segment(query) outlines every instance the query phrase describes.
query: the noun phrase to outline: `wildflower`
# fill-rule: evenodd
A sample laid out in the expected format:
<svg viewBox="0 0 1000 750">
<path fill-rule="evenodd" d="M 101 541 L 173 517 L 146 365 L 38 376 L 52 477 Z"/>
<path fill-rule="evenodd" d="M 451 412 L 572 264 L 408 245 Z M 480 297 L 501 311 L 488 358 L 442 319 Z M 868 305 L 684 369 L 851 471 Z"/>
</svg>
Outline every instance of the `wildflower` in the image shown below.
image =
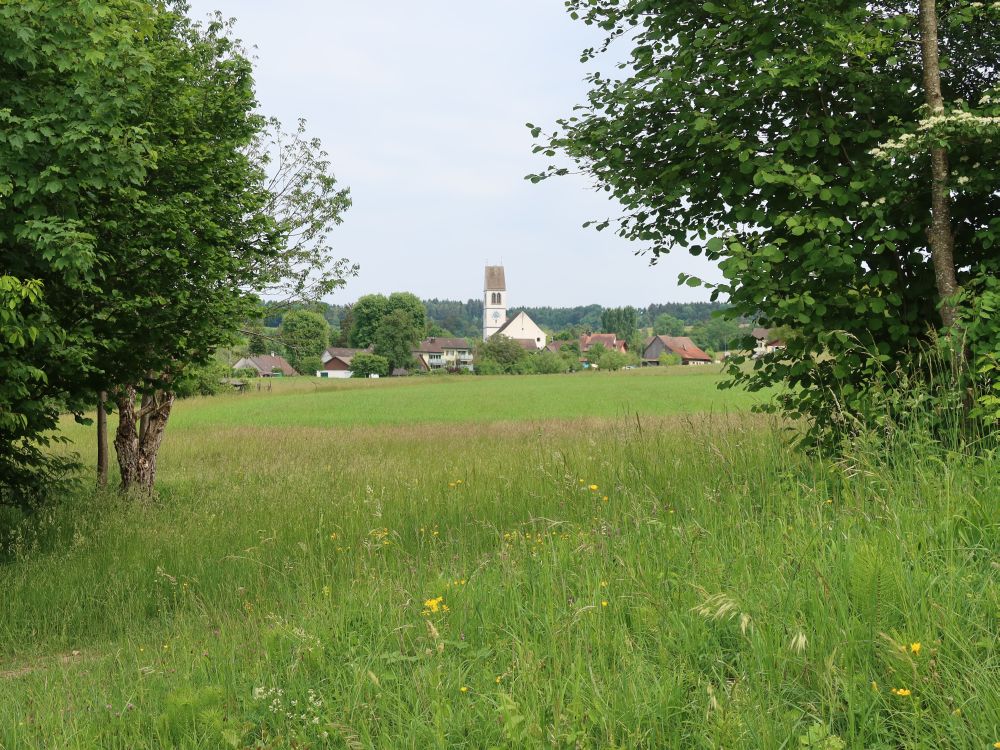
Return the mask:
<svg viewBox="0 0 1000 750">
<path fill-rule="evenodd" d="M 914 642 L 910 644 L 910 652 L 915 655 L 919 654 L 920 650 L 921 650 L 922 646 L 920 642 Z"/>
<path fill-rule="evenodd" d="M 463 686 L 460 688 L 460 692 L 465 693 L 469 692 L 468 691 L 468 687 L 467 686 Z"/>
<path fill-rule="evenodd" d="M 579 483 L 581 484 L 585 484 L 585 480 L 581 479 L 579 479 Z"/>
<path fill-rule="evenodd" d="M 608 601 L 606 600 L 602 600 L 601 605 L 603 607 L 607 607 L 608 605 Z"/>
<path fill-rule="evenodd" d="M 601 581 L 600 584 L 601 587 L 607 587 L 608 585 L 607 581 Z"/>
<path fill-rule="evenodd" d="M 336 532 L 331 532 L 333 533 L 330 533 L 329 537 L 331 540 L 335 540 L 338 538 Z"/>
<path fill-rule="evenodd" d="M 322 589 L 322 591 L 323 595 L 329 597 L 331 593 L 331 589 L 329 585 L 324 585 Z"/>
<path fill-rule="evenodd" d="M 873 680 L 871 683 L 871 687 L 873 691 L 877 692 L 879 690 L 877 682 Z"/>
<path fill-rule="evenodd" d="M 961 716 L 961 708 L 955 708 L 952 712 L 953 715 L 957 716 Z"/>
<path fill-rule="evenodd" d="M 456 484 L 462 484 L 464 480 L 460 479 L 458 479 L 457 481 L 456 479 Z"/>
<path fill-rule="evenodd" d="M 453 482 L 450 482 L 448 486 L 451 488 L 453 488 L 457 485 Z"/>
<path fill-rule="evenodd" d="M 424 602 L 425 613 L 436 613 L 442 610 L 443 596 L 429 599 Z M 447 611 L 447 607 L 445 607 L 443 611 Z"/>
<path fill-rule="evenodd" d="M 993 743 L 993 748 L 1000 750 L 1000 741 L 998 741 Z"/>
<path fill-rule="evenodd" d="M 894 688 L 890 691 L 894 694 L 901 697 L 907 697 L 911 695 L 911 690 L 904 688 Z"/>
<path fill-rule="evenodd" d="M 609 499 L 607 495 L 606 495 L 602 497 L 603 502 L 608 502 Z"/>
<path fill-rule="evenodd" d="M 591 491 L 597 491 L 598 489 L 598 485 L 594 484 L 592 484 L 588 486 Z"/>
</svg>

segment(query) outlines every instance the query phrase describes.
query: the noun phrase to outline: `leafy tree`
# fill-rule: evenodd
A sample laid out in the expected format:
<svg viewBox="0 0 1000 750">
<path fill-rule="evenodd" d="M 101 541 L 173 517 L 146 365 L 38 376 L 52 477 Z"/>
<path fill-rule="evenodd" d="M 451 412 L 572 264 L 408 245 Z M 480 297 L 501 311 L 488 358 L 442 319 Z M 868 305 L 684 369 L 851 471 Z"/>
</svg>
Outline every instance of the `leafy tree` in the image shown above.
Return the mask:
<svg viewBox="0 0 1000 750">
<path fill-rule="evenodd" d="M 373 338 L 374 353 L 383 357 L 390 363 L 390 370 L 411 367 L 413 362 L 413 350 L 418 343 L 423 332 L 423 325 L 418 323 L 407 309 L 399 307 L 381 317 Z"/>
<path fill-rule="evenodd" d="M 281 331 L 281 337 L 289 364 L 301 374 L 315 372 L 319 367 L 308 368 L 305 364 L 314 364 L 326 349 L 330 331 L 329 325 L 323 316 L 316 313 L 304 311 L 294 311 L 284 316 Z"/>
<path fill-rule="evenodd" d="M 372 375 L 378 375 L 382 377 L 388 376 L 391 371 L 389 361 L 384 357 L 378 355 L 365 352 L 360 352 L 354 356 L 351 363 L 352 373 L 352 377 L 359 378 L 366 378 Z"/>
<path fill-rule="evenodd" d="M 607 333 L 615 333 L 618 338 L 627 341 L 634 340 L 638 326 L 638 312 L 634 307 L 629 306 L 625 307 L 605 309 L 602 314 L 602 330 Z"/>
<path fill-rule="evenodd" d="M 676 336 L 680 336 L 684 334 L 685 326 L 681 320 L 667 313 L 664 313 L 657 316 L 653 324 L 654 333 L 657 335 Z"/>
<path fill-rule="evenodd" d="M 477 346 L 475 358 L 475 369 L 482 374 L 514 373 L 528 354 L 516 341 L 498 333 Z"/>
<path fill-rule="evenodd" d="M 591 345 L 585 354 L 587 361 L 591 363 L 597 363 L 601 356 L 608 350 L 603 344 L 598 342 Z"/>
<path fill-rule="evenodd" d="M 529 358 L 533 371 L 539 374 L 554 374 L 567 372 L 569 368 L 564 358 L 553 352 L 547 350 L 543 350 L 529 356 Z"/>
<path fill-rule="evenodd" d="M 401 310 L 409 314 L 415 324 L 419 329 L 422 334 L 427 327 L 427 315 L 425 306 L 416 295 L 408 292 L 394 292 L 388 296 L 386 308 L 386 314 L 389 314 L 397 310 Z"/>
<path fill-rule="evenodd" d="M 43 491 L 70 462 L 53 460 L 42 452 L 61 410 L 80 416 L 93 395 L 89 384 L 95 333 L 86 303 L 96 293 L 103 257 L 94 216 L 102 206 L 128 200 L 152 161 L 140 117 L 142 106 L 135 96 L 153 59 L 144 39 L 152 27 L 154 8 L 141 0 L 68 1 L 41 8 L 37 3 L 17 0 L 0 4 L 0 90 L 4 90 L 0 121 L 0 264 L 5 278 L 0 293 L 6 311 L 0 348 L 0 456 L 0 499 L 24 500 Z"/>
<path fill-rule="evenodd" d="M 612 350 L 605 350 L 595 359 L 599 369 L 613 371 L 618 370 L 630 364 L 630 360 L 627 354 Z"/>
<path fill-rule="evenodd" d="M 364 348 L 373 345 L 375 332 L 384 315 L 388 312 L 388 300 L 383 294 L 371 294 L 360 297 L 354 304 L 352 308 L 352 323 L 350 329 L 349 340 L 352 347 Z"/>
<path fill-rule="evenodd" d="M 588 105 L 563 121 L 538 151 L 567 153 L 619 201 L 626 211 L 615 223 L 621 236 L 645 243 L 656 257 L 680 246 L 718 263 L 726 280 L 713 290 L 713 299 L 729 298 L 728 318 L 761 316 L 762 326 L 792 326 L 801 334 L 749 372 L 735 357 L 729 371 L 734 380 L 755 389 L 786 381 L 776 400 L 789 413 L 813 416 L 811 438 L 824 440 L 841 407 L 863 418 L 865 388 L 887 369 L 918 366 L 912 353 L 934 337 L 928 331 L 950 320 L 949 305 L 975 307 L 974 294 L 997 278 L 1000 202 L 992 167 L 1000 157 L 997 134 L 1000 16 L 990 3 L 951 4 L 934 41 L 929 34 L 934 2 L 922 0 L 919 18 L 912 3 L 796 0 L 770 4 L 691 0 L 568 0 L 571 13 L 608 31 L 608 43 L 584 55 L 590 60 L 615 39 L 625 37 L 632 50 L 618 77 L 591 75 Z M 972 343 L 976 358 L 1000 349 L 997 327 Z M 947 63 L 936 80 L 928 45 L 936 48 Z M 954 248 L 950 262 L 940 246 L 950 231 Z M 533 180 L 569 171 L 555 166 Z M 833 384 L 841 388 L 836 400 L 827 397 Z M 953 289 L 966 290 L 952 301 Z"/>
<path fill-rule="evenodd" d="M 714 350 L 727 350 L 739 347 L 746 339 L 748 331 L 741 329 L 737 321 L 719 317 L 713 317 L 708 320 L 695 325 L 691 331 L 691 337 L 695 344 L 702 348 L 710 348 Z"/>
<path fill-rule="evenodd" d="M 682 361 L 681 357 L 675 353 L 664 351 L 658 357 L 659 364 L 663 366 L 671 366 L 680 365 Z"/>
</svg>

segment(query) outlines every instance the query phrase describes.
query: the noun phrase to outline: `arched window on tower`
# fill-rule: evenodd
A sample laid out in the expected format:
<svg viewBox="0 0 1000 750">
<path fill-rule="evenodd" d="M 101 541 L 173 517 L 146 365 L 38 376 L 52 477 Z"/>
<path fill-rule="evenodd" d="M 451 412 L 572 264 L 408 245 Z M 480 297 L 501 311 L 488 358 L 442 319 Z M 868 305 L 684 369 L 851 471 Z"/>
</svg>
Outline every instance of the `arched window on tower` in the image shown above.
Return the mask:
<svg viewBox="0 0 1000 750">
<path fill-rule="evenodd" d="M 500 294 L 497 292 L 493 292 L 491 296 L 491 305 L 500 305 Z"/>
</svg>

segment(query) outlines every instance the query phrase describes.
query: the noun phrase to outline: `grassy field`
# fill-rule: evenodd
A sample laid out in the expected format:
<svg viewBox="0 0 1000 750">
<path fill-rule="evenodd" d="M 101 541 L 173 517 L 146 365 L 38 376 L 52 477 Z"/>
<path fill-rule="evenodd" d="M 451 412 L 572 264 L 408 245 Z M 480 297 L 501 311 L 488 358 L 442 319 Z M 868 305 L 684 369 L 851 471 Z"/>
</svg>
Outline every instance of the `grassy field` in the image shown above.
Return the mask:
<svg viewBox="0 0 1000 750">
<path fill-rule="evenodd" d="M 143 505 L 82 492 L 10 537 L 0 575 L 0 748 L 490 748 L 988 748 L 1000 740 L 1000 474 L 995 461 L 948 455 L 918 444 L 886 461 L 874 461 L 875 440 L 835 464 L 790 451 L 776 424 L 746 412 L 757 396 L 715 389 L 715 371 L 671 368 L 664 372 L 501 378 L 437 378 L 353 383 L 278 382 L 273 391 L 180 403 L 163 447 L 159 502 Z M 68 424 L 66 431 L 89 459 L 91 434 Z"/>
</svg>

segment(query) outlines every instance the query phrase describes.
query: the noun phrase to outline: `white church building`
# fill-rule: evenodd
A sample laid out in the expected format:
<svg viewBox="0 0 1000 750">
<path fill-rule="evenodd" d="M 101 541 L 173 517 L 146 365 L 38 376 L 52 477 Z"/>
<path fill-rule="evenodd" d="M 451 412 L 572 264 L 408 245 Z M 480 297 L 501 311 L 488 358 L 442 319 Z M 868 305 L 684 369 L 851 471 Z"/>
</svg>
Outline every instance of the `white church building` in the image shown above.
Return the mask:
<svg viewBox="0 0 1000 750">
<path fill-rule="evenodd" d="M 484 280 L 484 300 L 483 339 L 486 340 L 495 335 L 503 335 L 516 341 L 524 348 L 530 350 L 544 349 L 547 342 L 547 334 L 523 311 L 512 318 L 507 318 L 507 293 L 504 266 L 486 266 Z"/>
</svg>

